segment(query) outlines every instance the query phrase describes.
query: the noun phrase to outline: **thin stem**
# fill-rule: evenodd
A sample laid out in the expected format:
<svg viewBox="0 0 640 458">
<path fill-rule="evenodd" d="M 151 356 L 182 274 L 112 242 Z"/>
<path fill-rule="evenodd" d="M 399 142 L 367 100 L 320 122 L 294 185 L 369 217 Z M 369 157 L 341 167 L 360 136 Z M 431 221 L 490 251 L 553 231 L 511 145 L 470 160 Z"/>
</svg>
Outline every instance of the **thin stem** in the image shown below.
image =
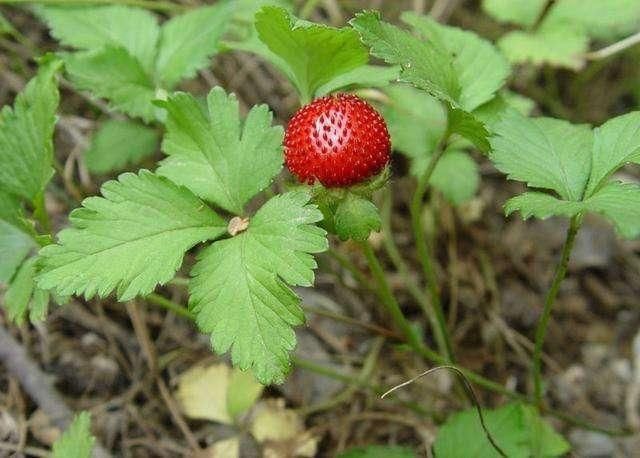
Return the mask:
<svg viewBox="0 0 640 458">
<path fill-rule="evenodd" d="M 430 180 L 438 162 L 444 153 L 445 149 L 450 133 L 447 131 L 432 156 L 426 170 L 419 180 L 411 202 L 410 209 L 412 228 L 416 242 L 417 253 L 426 279 L 428 292 L 438 325 L 439 331 L 446 346 L 446 351 L 445 355 L 448 363 L 455 362 L 451 341 L 441 303 L 436 272 L 432 260 L 428 243 L 422 221 L 422 210 L 424 197 L 429 185 Z"/>
<path fill-rule="evenodd" d="M 540 411 L 543 407 L 542 372 L 541 371 L 543 347 L 551 314 L 560 286 L 566 275 L 570 257 L 578 231 L 582 221 L 582 215 L 578 214 L 572 218 L 567 233 L 566 239 L 562 250 L 561 257 L 556 269 L 552 283 L 545 299 L 543 311 L 535 331 L 535 344 L 533 358 L 534 400 Z"/>
<path fill-rule="evenodd" d="M 607 58 L 615 54 L 623 51 L 627 49 L 640 43 L 640 32 L 638 32 L 624 39 L 606 47 L 602 49 L 586 54 L 585 57 L 589 60 L 599 60 Z"/>
<path fill-rule="evenodd" d="M 152 304 L 157 305 L 178 315 L 184 317 L 193 321 L 195 321 L 195 316 L 186 308 L 160 295 L 155 293 L 151 293 L 145 297 L 146 301 Z"/>
<path fill-rule="evenodd" d="M 38 0 L 36 3 L 48 5 L 107 5 L 112 4 L 122 5 L 145 8 L 150 10 L 167 11 L 176 11 L 188 9 L 185 5 L 183 5 L 167 1 L 155 0 Z M 34 3 L 34 0 L 0 0 L 0 4 L 27 4 Z"/>
<path fill-rule="evenodd" d="M 33 215 L 41 226 L 41 230 L 46 233 L 51 233 L 52 228 L 48 214 L 46 208 L 44 191 L 37 195 L 33 202 L 34 210 Z"/>
</svg>

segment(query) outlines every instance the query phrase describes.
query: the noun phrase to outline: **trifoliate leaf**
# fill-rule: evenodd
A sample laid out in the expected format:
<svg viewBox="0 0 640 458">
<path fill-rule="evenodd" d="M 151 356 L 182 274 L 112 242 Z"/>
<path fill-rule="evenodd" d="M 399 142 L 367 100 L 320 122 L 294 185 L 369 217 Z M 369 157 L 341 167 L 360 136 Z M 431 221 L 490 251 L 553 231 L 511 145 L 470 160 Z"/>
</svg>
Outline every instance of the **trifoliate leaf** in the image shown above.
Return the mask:
<svg viewBox="0 0 640 458">
<path fill-rule="evenodd" d="M 636 0 L 561 0 L 554 3 L 545 17 L 543 25 L 561 27 L 569 24 L 581 26 L 588 36 L 602 40 L 610 40 L 624 37 L 638 31 L 640 24 L 640 3 Z"/>
<path fill-rule="evenodd" d="M 622 237 L 630 239 L 640 236 L 640 186 L 636 184 L 614 182 L 610 182 L 585 201 L 585 207 L 589 210 L 601 214 L 613 222 L 618 232 Z"/>
<path fill-rule="evenodd" d="M 518 196 L 509 199 L 505 205 L 504 210 L 507 216 L 516 211 L 520 212 L 523 219 L 527 219 L 532 216 L 541 219 L 545 219 L 551 216 L 562 216 L 571 217 L 578 213 L 584 209 L 584 202 L 561 200 L 549 194 L 538 192 L 526 192 Z"/>
<path fill-rule="evenodd" d="M 487 153 L 491 147 L 488 139 L 489 133 L 486 126 L 476 117 L 473 114 L 458 108 L 449 108 L 449 115 L 448 128 L 451 133 L 460 135 L 470 141 L 483 153 Z"/>
<path fill-rule="evenodd" d="M 336 458 L 415 458 L 416 454 L 409 448 L 399 446 L 371 445 L 370 446 L 353 448 L 339 454 Z"/>
<path fill-rule="evenodd" d="M 509 178 L 527 182 L 529 186 L 553 190 L 566 200 L 578 200 L 582 198 L 591 168 L 591 153 L 593 142 L 593 136 L 589 127 L 584 125 L 573 125 L 565 121 L 548 118 L 526 118 L 513 110 L 494 127 L 495 134 L 491 140 L 492 149 L 490 156 L 498 169 L 507 174 Z"/>
<path fill-rule="evenodd" d="M 591 174 L 585 195 L 589 196 L 604 184 L 611 174 L 627 163 L 640 163 L 640 112 L 636 111 L 612 119 L 594 130 L 593 160 Z"/>
<path fill-rule="evenodd" d="M 388 23 L 382 22 L 377 12 L 369 11 L 357 15 L 349 22 L 360 34 L 364 43 L 370 47 L 373 55 L 384 60 L 389 64 L 402 66 L 400 79 L 426 91 L 437 98 L 454 104 L 458 103 L 461 89 L 450 58 L 445 51 L 436 47 L 432 44 L 421 40 L 406 31 Z"/>
<path fill-rule="evenodd" d="M 379 231 L 381 226 L 381 221 L 379 212 L 376 206 L 369 200 L 349 192 L 346 197 L 339 203 L 335 212 L 334 221 L 336 233 L 342 240 L 346 240 L 350 239 L 358 241 L 363 241 L 367 239 L 372 231 Z"/>
<path fill-rule="evenodd" d="M 255 26 L 262 42 L 290 68 L 286 75 L 294 77 L 292 81 L 304 102 L 310 101 L 318 88 L 340 75 L 366 64 L 368 60 L 368 54 L 355 31 L 347 28 L 339 29 L 320 24 L 316 24 L 298 20 L 290 15 L 285 9 L 267 6 L 261 9 L 255 16 Z"/>
<path fill-rule="evenodd" d="M 465 111 L 471 111 L 493 98 L 496 93 L 504 84 L 510 73 L 510 67 L 508 62 L 493 44 L 472 32 L 453 27 L 443 25 L 428 17 L 411 12 L 404 12 L 401 17 L 403 21 L 410 25 L 423 36 L 426 41 L 435 43 L 439 47 L 448 51 L 453 59 L 453 64 L 461 89 L 459 97 L 459 104 Z"/>
<path fill-rule="evenodd" d="M 480 177 L 478 167 L 475 161 L 466 152 L 455 150 L 445 152 L 445 153 L 439 160 L 435 168 L 431 177 L 430 182 L 434 188 L 441 192 L 448 201 L 455 205 L 459 205 L 471 199 L 476 193 L 479 187 Z M 417 172 L 418 176 L 424 175 L 424 170 Z M 425 169 L 428 160 L 423 161 Z"/>
<path fill-rule="evenodd" d="M 42 192 L 53 174 L 53 136 L 59 99 L 56 76 L 62 62 L 51 57 L 45 57 L 37 74 L 15 99 L 14 107 L 4 106 L 0 113 L 0 191 L 18 196 L 31 201 Z"/>
<path fill-rule="evenodd" d="M 525 27 L 529 27 L 533 26 L 543 13 L 545 7 L 549 0 L 483 0 L 482 5 L 483 10 L 495 19 L 501 22 L 508 22 L 520 25 Z"/>
<path fill-rule="evenodd" d="M 211 58 L 218 51 L 218 41 L 225 31 L 232 16 L 234 4 L 229 1 L 221 1 L 212 6 L 198 8 L 184 14 L 176 16 L 164 24 L 162 28 L 156 65 L 156 69 L 159 80 L 164 87 L 169 88 L 173 87 L 183 79 L 194 77 L 197 71 L 207 66 Z"/>
<path fill-rule="evenodd" d="M 486 425 L 498 445 L 509 458 L 528 458 L 532 456 L 539 456 L 550 457 L 560 456 L 569 451 L 569 445 L 543 421 L 531 407 L 518 403 L 512 403 L 495 410 L 483 409 Z M 434 446 L 435 455 L 450 458 L 484 457 L 489 458 L 502 456 L 492 447 L 481 426 L 476 409 L 470 409 L 451 416 L 439 430 Z M 541 454 L 535 455 L 534 450 L 538 450 Z M 466 438 L 462 442 L 459 438 Z"/>
<path fill-rule="evenodd" d="M 64 45 L 83 50 L 98 50 L 105 46 L 124 49 L 135 58 L 146 72 L 151 73 L 156 54 L 156 47 L 160 31 L 156 17 L 147 10 L 118 5 L 85 7 L 81 6 L 36 6 L 36 12 L 47 24 L 51 30 L 51 34 Z"/>
<path fill-rule="evenodd" d="M 225 222 L 190 192 L 163 178 L 143 169 L 138 175 L 130 173 L 121 174 L 118 181 L 109 181 L 102 186 L 102 197 L 93 197 L 83 200 L 83 207 L 72 212 L 70 218 L 72 227 L 65 229 L 58 234 L 58 243 L 41 249 L 42 271 L 37 278 L 40 288 L 53 289 L 60 295 L 81 294 L 88 298 L 98 295 L 104 297 L 115 289 L 120 301 L 130 300 L 137 295 L 145 295 L 153 291 L 157 284 L 163 284 L 171 279 L 180 265 L 185 252 L 200 242 L 216 238 L 227 230 Z"/>
<path fill-rule="evenodd" d="M 94 135 L 89 148 L 84 155 L 86 165 L 90 172 L 97 174 L 105 174 L 109 172 L 123 170 L 127 165 L 136 164 L 156 151 L 159 141 L 159 136 L 157 130 L 130 121 L 110 120 L 104 123 Z"/>
<path fill-rule="evenodd" d="M 0 283 L 8 283 L 11 279 L 22 262 L 26 257 L 36 246 L 33 238 L 13 225 L 6 221 L 0 219 Z"/>
<path fill-rule="evenodd" d="M 95 439 L 91 434 L 91 420 L 89 412 L 83 412 L 76 416 L 69 428 L 63 434 L 53 445 L 52 458 L 90 458 L 92 450 L 94 445 Z"/>
<path fill-rule="evenodd" d="M 151 79 L 142 66 L 140 62 L 125 49 L 118 47 L 105 47 L 95 51 L 80 52 L 65 55 L 64 60 L 70 79 L 78 89 L 89 91 L 98 97 L 107 99 L 114 108 L 135 117 L 139 117 L 148 122 L 155 119 L 155 108 L 151 103 L 156 97 L 156 91 Z"/>
<path fill-rule="evenodd" d="M 281 168 L 283 160 L 282 147 L 283 129 L 279 126 L 272 126 L 272 116 L 266 105 L 252 107 L 242 127 L 237 97 L 225 93 L 222 88 L 213 88 L 207 97 L 208 113 L 202 110 L 201 104 L 192 96 L 184 93 L 173 94 L 162 106 L 168 111 L 167 130 L 163 144 L 163 151 L 170 156 L 162 162 L 157 172 L 190 189 L 198 196 L 236 214 L 241 214 L 245 203 L 268 185 Z"/>
<path fill-rule="evenodd" d="M 300 300 L 287 285 L 309 286 L 313 283 L 316 264 L 311 254 L 327 249 L 326 232 L 313 225 L 322 218 L 321 212 L 314 206 L 308 204 L 310 197 L 306 191 L 294 191 L 270 199 L 251 219 L 248 228 L 234 237 L 216 242 L 202 252 L 193 270 L 190 288 L 190 308 L 196 315 L 197 324 L 203 332 L 210 334 L 213 348 L 219 354 L 230 350 L 233 364 L 243 370 L 251 368 L 257 379 L 264 384 L 281 382 L 290 368 L 289 351 L 295 346 L 295 336 L 292 327 L 304 321 Z"/>
<path fill-rule="evenodd" d="M 399 74 L 400 68 L 396 66 L 391 67 L 381 66 L 365 65 L 337 76 L 316 90 L 316 96 L 322 96 L 339 90 L 343 90 L 358 88 L 376 88 L 388 86 L 390 82 L 397 80 Z"/>
<path fill-rule="evenodd" d="M 536 66 L 547 64 L 553 66 L 579 70 L 584 66 L 584 55 L 587 51 L 589 46 L 589 39 L 581 27 L 571 24 L 559 26 L 555 25 L 544 26 L 544 23 L 536 32 L 529 32 L 514 31 L 506 34 L 498 41 L 498 45 L 510 62 L 517 64 L 530 63 Z"/>
</svg>

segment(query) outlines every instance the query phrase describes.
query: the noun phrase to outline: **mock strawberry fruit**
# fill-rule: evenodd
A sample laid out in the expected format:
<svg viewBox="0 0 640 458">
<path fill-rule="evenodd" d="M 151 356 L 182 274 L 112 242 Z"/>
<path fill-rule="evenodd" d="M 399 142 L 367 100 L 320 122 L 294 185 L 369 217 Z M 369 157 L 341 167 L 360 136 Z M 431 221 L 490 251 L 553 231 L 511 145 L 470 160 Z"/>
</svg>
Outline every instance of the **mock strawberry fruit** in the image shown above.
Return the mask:
<svg viewBox="0 0 640 458">
<path fill-rule="evenodd" d="M 286 166 L 301 182 L 312 184 L 317 180 L 327 187 L 347 187 L 363 181 L 379 173 L 389 162 L 391 149 L 390 138 L 384 119 L 371 105 L 356 96 L 347 94 L 339 94 L 318 99 L 298 110 L 288 124 L 284 141 Z"/>
</svg>

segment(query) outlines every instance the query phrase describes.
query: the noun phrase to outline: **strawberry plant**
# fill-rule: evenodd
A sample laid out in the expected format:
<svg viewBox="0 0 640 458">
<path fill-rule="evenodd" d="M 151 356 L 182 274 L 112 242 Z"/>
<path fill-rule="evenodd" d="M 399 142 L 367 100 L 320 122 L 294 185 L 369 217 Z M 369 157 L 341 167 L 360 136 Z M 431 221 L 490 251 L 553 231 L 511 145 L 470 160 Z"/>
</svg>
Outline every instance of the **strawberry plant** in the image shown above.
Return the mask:
<svg viewBox="0 0 640 458">
<path fill-rule="evenodd" d="M 428 447 L 436 457 L 495 456 L 523 457 L 564 456 L 572 447 L 547 421 L 550 416 L 593 429 L 599 428 L 554 409 L 553 387 L 547 384 L 543 360 L 549 326 L 579 232 L 592 213 L 609 221 L 621 239 L 640 237 L 640 185 L 624 167 L 640 163 L 640 112 L 620 109 L 595 126 L 549 116 L 568 109 L 552 95 L 515 92 L 520 74 L 531 85 L 543 65 L 579 70 L 590 59 L 588 43 L 612 42 L 633 33 L 640 20 L 637 3 L 627 0 L 601 2 L 485 0 L 481 6 L 494 21 L 515 24 L 525 29 L 508 32 L 495 45 L 478 32 L 445 24 L 417 10 L 400 12 L 398 24 L 376 10 L 355 11 L 352 19 L 327 25 L 311 2 L 220 0 L 208 6 L 188 7 L 181 3 L 129 0 L 120 2 L 40 2 L 19 11 L 43 22 L 58 48 L 44 55 L 7 19 L 0 17 L 0 32 L 33 54 L 38 70 L 0 114 L 0 276 L 6 320 L 23 326 L 47 320 L 49 305 L 123 303 L 153 381 L 152 388 L 133 392 L 130 399 L 157 389 L 192 452 L 238 456 L 246 431 L 272 455 L 310 456 L 323 453 L 318 428 L 305 429 L 301 415 L 331 409 L 365 389 L 377 395 L 403 376 L 374 381 L 375 367 L 388 347 L 393 368 L 432 365 L 457 377 L 450 389 L 451 406 L 466 402 L 473 408 L 444 412 L 398 393 L 385 401 L 439 427 Z M 482 273 L 467 268 L 466 275 L 497 297 L 501 290 L 484 248 L 471 246 L 480 230 L 502 240 L 505 221 L 482 209 L 473 217 L 470 208 L 486 200 L 487 177 L 491 180 L 491 198 L 512 194 L 516 180 L 524 191 L 504 203 L 504 217 L 517 213 L 524 219 L 568 218 L 566 235 L 535 326 L 529 329 L 532 339 L 525 372 L 511 371 L 509 385 L 472 359 L 459 335 L 470 331 L 457 314 L 459 244 L 480 260 Z M 380 334 L 368 348 L 356 378 L 293 355 L 309 313 L 307 298 L 318 274 L 320 288 L 345 286 L 372 306 L 368 312 L 385 326 L 324 310 L 326 316 Z M 139 304 L 157 305 L 184 319 L 208 340 L 210 349 L 228 363 L 182 371 L 175 402 L 163 378 L 175 348 L 158 358 Z M 210 72 L 212 59 L 238 55 L 276 72 L 291 88 L 285 117 L 262 102 L 247 103 Z M 293 410 L 280 399 L 259 399 L 282 391 L 294 366 L 349 383 L 347 390 L 326 402 Z M 95 444 L 88 413 L 81 413 L 53 446 L 53 456 L 88 456 Z M 361 444 L 344 450 L 342 441 L 338 457 L 416 456 L 411 446 Z M 184 417 L 227 424 L 234 435 L 205 442 L 192 434 Z M 88 185 L 74 186 L 74 160 L 79 171 L 104 181 L 93 196 Z M 76 148 L 61 165 L 63 130 L 76 140 Z M 94 121 L 77 123 L 83 113 L 68 114 L 71 99 L 80 101 Z M 476 307 L 505 329 L 505 321 L 479 297 Z M 483 408 L 475 390 L 497 395 L 491 408 Z M 451 266 L 441 266 L 444 237 Z M 542 70 L 545 82 L 556 82 L 557 74 Z M 634 44 L 626 41 L 610 52 L 618 54 Z M 62 217 L 58 207 L 75 207 Z M 334 349 L 347 345 L 333 338 Z"/>
</svg>

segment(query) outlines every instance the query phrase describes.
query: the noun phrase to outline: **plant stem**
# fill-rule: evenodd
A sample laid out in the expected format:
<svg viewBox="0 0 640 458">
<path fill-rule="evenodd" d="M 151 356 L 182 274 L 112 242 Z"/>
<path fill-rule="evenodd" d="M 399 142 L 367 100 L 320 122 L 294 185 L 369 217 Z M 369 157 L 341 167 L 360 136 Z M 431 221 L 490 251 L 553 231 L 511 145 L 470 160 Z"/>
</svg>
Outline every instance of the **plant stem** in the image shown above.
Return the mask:
<svg viewBox="0 0 640 458">
<path fill-rule="evenodd" d="M 535 343 L 533 359 L 534 399 L 538 408 L 542 410 L 543 404 L 542 381 L 542 375 L 541 371 L 543 346 L 553 306 L 561 284 L 566 275 L 570 257 L 578 231 L 582 221 L 582 214 L 578 214 L 571 219 L 566 238 L 562 251 L 560 260 L 556 268 L 553 280 L 545 299 L 543 311 L 535 331 Z"/>
<path fill-rule="evenodd" d="M 39 0 L 36 2 L 40 4 L 51 5 L 123 5 L 144 8 L 152 10 L 165 11 L 172 11 L 185 10 L 188 8 L 183 5 L 167 1 L 155 0 Z M 0 4 L 27 4 L 34 3 L 34 0 L 0 0 Z"/>
<path fill-rule="evenodd" d="M 50 221 L 46 208 L 44 191 L 36 196 L 33 202 L 34 208 L 33 215 L 41 226 L 41 230 L 45 233 L 50 234 L 52 229 Z"/>
<path fill-rule="evenodd" d="M 178 315 L 189 319 L 195 322 L 195 316 L 186 308 L 160 295 L 155 293 L 151 293 L 145 297 L 147 301 L 155 305 L 157 305 Z"/>
<path fill-rule="evenodd" d="M 431 257 L 430 251 L 422 221 L 422 212 L 424 196 L 428 188 L 430 180 L 438 162 L 444 153 L 445 149 L 450 133 L 446 131 L 440 143 L 434 152 L 424 173 L 418 180 L 418 185 L 413 195 L 410 207 L 411 221 L 417 249 L 418 256 L 421 263 L 427 284 L 428 292 L 437 322 L 439 334 L 446 348 L 445 356 L 446 362 L 451 363 L 455 362 L 451 341 L 441 303 L 436 272 Z"/>
</svg>

